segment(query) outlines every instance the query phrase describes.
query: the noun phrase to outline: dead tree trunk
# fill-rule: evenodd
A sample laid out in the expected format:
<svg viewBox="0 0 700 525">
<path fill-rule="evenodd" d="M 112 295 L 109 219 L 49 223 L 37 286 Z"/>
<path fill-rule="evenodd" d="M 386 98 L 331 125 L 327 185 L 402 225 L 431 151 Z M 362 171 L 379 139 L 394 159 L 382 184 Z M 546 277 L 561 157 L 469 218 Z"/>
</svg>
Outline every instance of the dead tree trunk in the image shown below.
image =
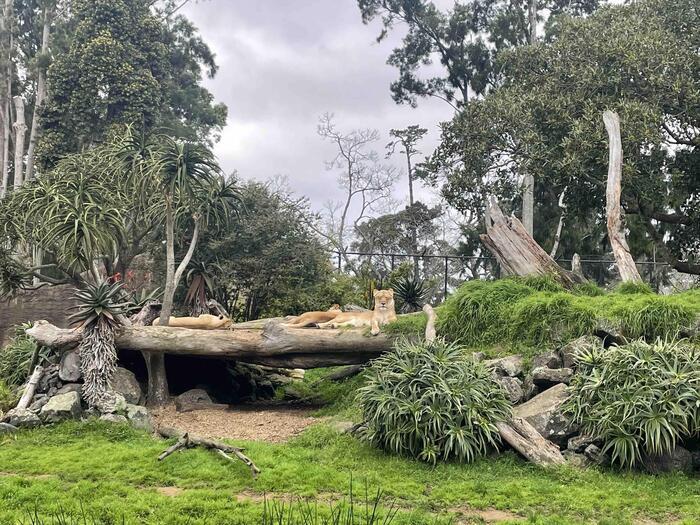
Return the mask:
<svg viewBox="0 0 700 525">
<path fill-rule="evenodd" d="M 521 418 L 514 417 L 511 421 L 498 423 L 497 427 L 503 440 L 510 445 L 527 459 L 535 464 L 546 467 L 565 464 L 565 460 L 557 446 L 543 437 L 536 429 L 525 420 Z"/>
<path fill-rule="evenodd" d="M 622 282 L 643 282 L 632 257 L 626 239 L 624 223 L 620 201 L 621 194 L 622 162 L 623 153 L 621 140 L 619 116 L 615 112 L 605 111 L 602 116 L 609 139 L 609 166 L 606 193 L 606 209 L 608 236 L 620 275 Z"/>
<path fill-rule="evenodd" d="M 18 409 L 25 409 L 29 407 L 33 398 L 38 384 L 43 374 L 44 370 L 43 366 L 36 366 L 26 385 L 23 393 L 16 407 Z"/>
<path fill-rule="evenodd" d="M 14 188 L 16 189 L 22 186 L 24 181 L 23 177 L 24 171 L 24 161 L 23 163 L 25 138 L 27 127 L 26 125 L 24 111 L 25 111 L 23 98 L 20 96 L 15 96 L 13 99 L 16 114 L 15 121 L 13 125 L 15 136 L 14 169 Z"/>
<path fill-rule="evenodd" d="M 527 232 L 520 221 L 514 216 L 506 217 L 501 210 L 496 202 L 492 201 L 487 209 L 486 220 L 486 233 L 480 236 L 483 243 L 495 256 L 504 272 L 509 275 L 527 276 L 532 275 L 551 275 L 565 287 L 570 288 L 575 285 L 585 283 L 585 278 L 563 269 L 541 248 Z"/>
</svg>

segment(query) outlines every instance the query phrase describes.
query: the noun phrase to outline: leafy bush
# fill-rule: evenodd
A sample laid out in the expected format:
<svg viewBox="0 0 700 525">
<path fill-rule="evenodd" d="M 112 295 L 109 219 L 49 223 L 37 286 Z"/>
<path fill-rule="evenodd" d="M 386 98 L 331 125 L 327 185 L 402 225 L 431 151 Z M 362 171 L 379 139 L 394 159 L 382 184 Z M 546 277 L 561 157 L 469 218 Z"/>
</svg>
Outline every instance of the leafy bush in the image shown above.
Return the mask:
<svg viewBox="0 0 700 525">
<path fill-rule="evenodd" d="M 605 443 L 604 452 L 611 452 L 612 461 L 626 468 L 641 461 L 645 454 L 657 454 L 670 451 L 678 441 L 698 435 L 700 429 L 700 352 L 698 348 L 685 343 L 670 343 L 659 340 L 651 344 L 640 340 L 626 345 L 605 350 L 590 347 L 577 355 L 578 371 L 571 383 L 571 395 L 564 408 L 587 434 L 600 438 Z"/>
<path fill-rule="evenodd" d="M 31 362 L 35 352 L 38 352 L 38 362 L 40 362 L 49 354 L 49 349 L 42 348 L 38 349 L 34 340 L 25 334 L 25 330 L 30 325 L 21 325 L 15 328 L 14 334 L 8 345 L 0 349 L 0 381 L 5 382 L 9 386 L 18 386 L 23 384 L 27 379 Z"/>
<path fill-rule="evenodd" d="M 0 415 L 17 405 L 18 397 L 13 389 L 7 386 L 4 381 L 0 380 Z"/>
<path fill-rule="evenodd" d="M 485 454 L 489 447 L 495 445 L 499 438 L 496 423 L 504 420 L 510 415 L 510 404 L 502 387 L 496 382 L 483 364 L 475 361 L 458 346 L 439 341 L 428 346 L 404 342 L 397 344 L 395 350 L 375 360 L 366 373 L 366 385 L 357 393 L 367 427 L 362 436 L 370 443 L 391 452 L 416 458 L 434 464 L 439 460 L 472 461 L 475 457 Z"/>
<path fill-rule="evenodd" d="M 662 296 L 642 294 L 643 295 L 632 296 L 615 304 L 610 313 L 617 319 L 624 334 L 631 339 L 642 338 L 652 341 L 658 338 L 676 338 L 681 329 L 689 327 L 697 315 L 689 307 Z"/>
<path fill-rule="evenodd" d="M 644 283 L 639 283 L 629 281 L 625 282 L 622 282 L 615 287 L 615 293 L 632 295 L 633 294 L 652 294 L 654 293 L 652 289 L 648 284 Z"/>
</svg>

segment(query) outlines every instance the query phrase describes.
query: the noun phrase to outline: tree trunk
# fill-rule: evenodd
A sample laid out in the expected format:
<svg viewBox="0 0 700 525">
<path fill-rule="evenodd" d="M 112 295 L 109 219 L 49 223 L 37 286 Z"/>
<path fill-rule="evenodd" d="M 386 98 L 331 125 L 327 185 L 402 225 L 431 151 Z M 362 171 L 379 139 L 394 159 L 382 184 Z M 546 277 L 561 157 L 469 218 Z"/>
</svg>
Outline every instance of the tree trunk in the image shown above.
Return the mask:
<svg viewBox="0 0 700 525">
<path fill-rule="evenodd" d="M 511 421 L 498 423 L 497 427 L 503 440 L 510 445 L 527 459 L 536 464 L 544 467 L 561 465 L 565 463 L 565 460 L 557 446 L 540 435 L 538 431 L 524 419 L 515 417 Z"/>
<path fill-rule="evenodd" d="M 44 368 L 41 366 L 36 366 L 26 385 L 23 393 L 16 407 L 19 409 L 26 409 L 30 405 L 35 393 L 37 385 L 44 373 Z"/>
<path fill-rule="evenodd" d="M 577 284 L 581 284 L 586 282 L 585 278 L 561 268 L 534 240 L 525 230 L 521 222 L 514 216 L 506 217 L 502 212 L 496 202 L 492 201 L 487 209 L 486 220 L 486 234 L 480 235 L 481 240 L 497 259 L 502 269 L 506 274 L 523 276 L 534 275 L 551 275 L 565 287 L 570 288 Z"/>
<path fill-rule="evenodd" d="M 34 160 L 36 143 L 38 138 L 39 130 L 39 117 L 40 111 L 47 94 L 46 75 L 46 71 L 43 67 L 39 67 L 37 75 L 37 88 L 28 147 L 27 154 L 27 160 L 25 181 L 34 179 Z M 44 19 L 42 37 L 41 55 L 43 59 L 48 55 L 50 30 L 52 14 L 52 7 L 47 4 L 44 8 Z"/>
<path fill-rule="evenodd" d="M 2 18 L 0 20 L 0 68 L 2 72 L 0 83 L 0 102 L 1 108 L 0 113 L 2 117 L 2 150 L 0 151 L 2 171 L 2 186 L 0 189 L 0 198 L 4 196 L 8 190 L 9 180 L 9 157 L 11 114 L 11 110 L 10 105 L 11 101 L 12 67 L 11 57 L 12 53 L 12 17 L 13 5 L 12 0 L 5 0 Z"/>
<path fill-rule="evenodd" d="M 522 201 L 522 223 L 526 232 L 530 237 L 534 237 L 534 185 L 535 183 L 534 178 L 531 174 L 527 173 L 524 176 L 524 185 Z"/>
<path fill-rule="evenodd" d="M 27 127 L 25 122 L 24 107 L 24 102 L 22 96 L 14 96 L 13 100 L 15 107 L 15 122 L 13 126 L 15 135 L 14 170 L 14 188 L 17 189 L 23 185 L 24 163 L 23 159 L 24 155 L 24 150 L 25 138 Z"/>
<path fill-rule="evenodd" d="M 561 236 L 562 231 L 565 219 L 566 209 L 567 207 L 564 203 L 564 198 L 568 187 L 565 187 L 559 197 L 558 206 L 562 210 L 560 216 L 558 223 L 557 229 L 554 236 L 553 245 L 549 255 L 554 259 L 558 250 L 560 244 Z"/>
<path fill-rule="evenodd" d="M 620 201 L 621 194 L 622 160 L 623 155 L 622 148 L 619 117 L 616 112 L 605 111 L 602 116 L 609 139 L 609 166 L 606 190 L 606 204 L 607 226 L 609 239 L 622 281 L 643 282 L 632 257 L 628 246 L 624 229 L 624 222 Z"/>
</svg>

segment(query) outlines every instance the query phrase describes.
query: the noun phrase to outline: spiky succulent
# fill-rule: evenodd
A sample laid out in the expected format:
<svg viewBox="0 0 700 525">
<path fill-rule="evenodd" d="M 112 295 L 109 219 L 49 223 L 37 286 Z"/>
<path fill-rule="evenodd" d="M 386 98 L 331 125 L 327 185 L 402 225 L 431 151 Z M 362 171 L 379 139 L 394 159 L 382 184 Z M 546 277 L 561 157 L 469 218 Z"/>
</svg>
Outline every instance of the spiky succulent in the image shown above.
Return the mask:
<svg viewBox="0 0 700 525">
<path fill-rule="evenodd" d="M 425 302 L 426 297 L 428 293 L 428 289 L 423 281 L 405 276 L 393 285 L 396 300 L 398 304 L 398 308 L 401 313 L 409 313 L 419 311 Z"/>
<path fill-rule="evenodd" d="M 125 313 L 129 304 L 126 302 L 121 302 L 122 292 L 122 283 L 114 283 L 102 282 L 98 284 L 88 284 L 82 289 L 76 291 L 75 297 L 78 302 L 78 306 L 74 308 L 78 311 L 71 315 L 70 319 L 77 322 L 86 327 L 102 319 L 109 323 L 117 324 L 117 317 Z"/>
</svg>

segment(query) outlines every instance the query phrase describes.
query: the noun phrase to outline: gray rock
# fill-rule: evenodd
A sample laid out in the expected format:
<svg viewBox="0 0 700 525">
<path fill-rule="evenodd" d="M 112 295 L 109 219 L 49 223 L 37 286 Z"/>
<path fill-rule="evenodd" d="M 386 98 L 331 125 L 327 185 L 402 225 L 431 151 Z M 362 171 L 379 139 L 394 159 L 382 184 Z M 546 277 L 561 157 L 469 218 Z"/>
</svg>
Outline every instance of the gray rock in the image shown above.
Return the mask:
<svg viewBox="0 0 700 525">
<path fill-rule="evenodd" d="M 81 377 L 81 365 L 79 351 L 80 350 L 77 349 L 69 351 L 63 353 L 60 360 L 58 372 L 58 377 L 65 382 L 77 382 Z"/>
<path fill-rule="evenodd" d="M 475 361 L 480 362 L 484 361 L 485 357 L 485 356 L 484 352 L 475 352 L 473 353 L 472 354 L 472 359 Z"/>
<path fill-rule="evenodd" d="M 512 377 L 514 377 L 522 374 L 524 370 L 523 358 L 519 355 L 514 355 L 496 359 L 486 360 L 484 363 L 493 369 L 500 375 L 506 375 Z"/>
<path fill-rule="evenodd" d="M 528 375 L 523 381 L 522 390 L 523 388 L 523 397 L 522 401 L 526 401 L 536 396 L 540 391 L 538 387 L 532 382 L 532 377 Z"/>
<path fill-rule="evenodd" d="M 643 459 L 643 463 L 646 470 L 652 474 L 656 474 L 678 472 L 690 473 L 693 469 L 693 456 L 690 451 L 678 445 L 672 451 L 656 455 L 646 455 Z"/>
<path fill-rule="evenodd" d="M 555 369 L 543 367 L 539 367 L 532 370 L 532 379 L 535 385 L 546 388 L 559 383 L 563 383 L 568 384 L 573 374 L 572 368 L 561 368 Z"/>
<path fill-rule="evenodd" d="M 61 394 L 63 394 L 71 392 L 77 392 L 80 396 L 82 388 L 82 384 L 76 383 L 68 383 L 59 388 L 56 393 L 60 395 Z"/>
<path fill-rule="evenodd" d="M 567 368 L 575 368 L 576 364 L 575 357 L 578 352 L 591 348 L 602 348 L 602 342 L 598 337 L 590 335 L 586 335 L 572 341 L 563 346 L 559 351 L 562 363 L 562 367 Z"/>
<path fill-rule="evenodd" d="M 122 394 L 113 391 L 108 395 L 103 396 L 97 404 L 95 408 L 102 414 L 125 413 L 127 409 L 127 402 Z"/>
<path fill-rule="evenodd" d="M 45 406 L 41 409 L 40 418 L 44 423 L 54 423 L 69 419 L 79 419 L 82 411 L 81 407 L 80 398 L 77 392 L 69 392 L 67 393 L 53 396 Z"/>
<path fill-rule="evenodd" d="M 176 397 L 175 402 L 176 410 L 180 412 L 190 411 L 199 407 L 205 408 L 208 405 L 212 405 L 213 403 L 212 399 L 206 391 L 202 389 L 192 389 L 183 393 Z"/>
<path fill-rule="evenodd" d="M 9 433 L 13 433 L 17 431 L 18 431 L 18 427 L 15 426 L 8 423 L 0 422 L 0 435 Z"/>
<path fill-rule="evenodd" d="M 598 440 L 596 438 L 586 435 L 581 435 L 575 436 L 569 439 L 567 445 L 567 449 L 574 452 L 578 453 L 582 453 L 589 445 L 598 443 Z"/>
<path fill-rule="evenodd" d="M 292 383 L 294 380 L 290 377 L 280 374 L 272 373 L 267 375 L 268 380 L 275 386 L 283 386 Z"/>
<path fill-rule="evenodd" d="M 128 421 L 127 417 L 123 416 L 124 415 L 112 414 L 105 414 L 98 418 L 102 421 L 113 423 L 127 423 Z"/>
<path fill-rule="evenodd" d="M 546 352 L 535 357 L 532 362 L 532 368 L 535 369 L 541 367 L 555 369 L 562 368 L 562 359 L 557 353 L 553 352 Z"/>
<path fill-rule="evenodd" d="M 592 463 L 590 459 L 584 454 L 575 452 L 571 450 L 565 450 L 562 454 L 568 464 L 574 467 L 579 468 L 585 468 L 589 467 Z"/>
<path fill-rule="evenodd" d="M 15 427 L 20 428 L 32 428 L 41 425 L 41 421 L 36 414 L 27 409 L 19 409 L 15 408 L 8 411 L 5 417 L 6 422 Z"/>
<path fill-rule="evenodd" d="M 562 412 L 561 408 L 568 395 L 565 384 L 559 384 L 548 389 L 522 404 L 514 407 L 514 416 L 527 420 L 542 436 L 563 448 L 566 444 L 569 437 L 575 434 L 576 429 Z"/>
<path fill-rule="evenodd" d="M 584 455 L 593 463 L 602 466 L 608 466 L 610 463 L 610 458 L 605 454 L 603 452 L 601 448 L 594 444 L 591 444 L 586 447 L 584 451 Z"/>
<path fill-rule="evenodd" d="M 37 386 L 36 393 L 46 393 L 53 387 L 55 387 L 55 385 L 58 380 L 59 369 L 59 365 L 55 364 L 52 364 L 45 367 L 44 372 Z"/>
<path fill-rule="evenodd" d="M 121 394 L 128 404 L 139 404 L 143 398 L 143 392 L 141 386 L 136 377 L 131 371 L 121 367 L 118 367 L 115 372 L 112 382 L 112 387 L 115 392 Z"/>
<path fill-rule="evenodd" d="M 29 410 L 35 413 L 39 413 L 43 407 L 47 404 L 50 398 L 45 395 L 39 397 L 35 397 L 35 399 L 29 407 L 28 406 Z"/>
<path fill-rule="evenodd" d="M 509 399 L 512 404 L 516 404 L 522 401 L 523 395 L 522 381 L 517 378 L 507 376 L 503 376 L 496 379 L 503 387 L 506 391 Z"/>
<path fill-rule="evenodd" d="M 143 406 L 128 404 L 126 410 L 126 417 L 133 427 L 138 429 L 145 430 L 148 432 L 153 432 L 154 427 L 152 421 L 149 411 Z"/>
</svg>

